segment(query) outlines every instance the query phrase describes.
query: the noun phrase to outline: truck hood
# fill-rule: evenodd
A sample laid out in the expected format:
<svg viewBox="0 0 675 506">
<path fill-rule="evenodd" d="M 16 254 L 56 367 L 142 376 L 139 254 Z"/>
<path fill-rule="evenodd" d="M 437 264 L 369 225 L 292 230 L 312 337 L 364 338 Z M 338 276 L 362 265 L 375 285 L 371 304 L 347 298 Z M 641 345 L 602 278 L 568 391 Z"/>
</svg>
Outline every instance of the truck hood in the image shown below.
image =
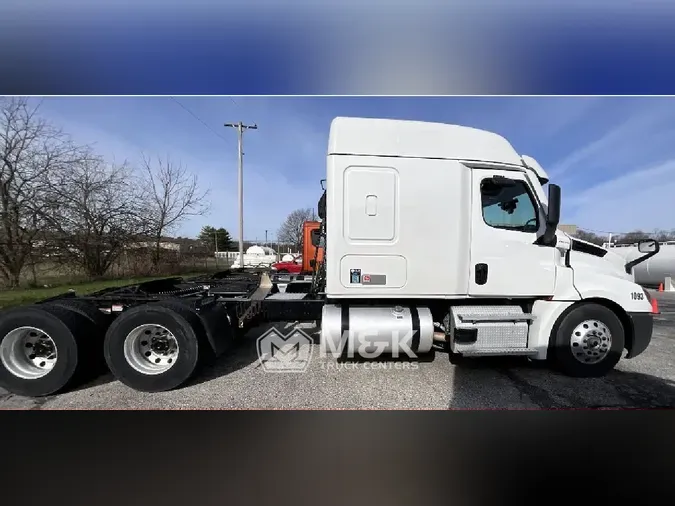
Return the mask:
<svg viewBox="0 0 675 506">
<path fill-rule="evenodd" d="M 569 255 L 571 267 L 575 270 L 582 269 L 588 269 L 618 278 L 630 281 L 634 281 L 632 274 L 626 273 L 625 266 L 626 260 L 619 255 L 613 252 L 589 242 L 570 237 L 571 245 Z"/>
</svg>

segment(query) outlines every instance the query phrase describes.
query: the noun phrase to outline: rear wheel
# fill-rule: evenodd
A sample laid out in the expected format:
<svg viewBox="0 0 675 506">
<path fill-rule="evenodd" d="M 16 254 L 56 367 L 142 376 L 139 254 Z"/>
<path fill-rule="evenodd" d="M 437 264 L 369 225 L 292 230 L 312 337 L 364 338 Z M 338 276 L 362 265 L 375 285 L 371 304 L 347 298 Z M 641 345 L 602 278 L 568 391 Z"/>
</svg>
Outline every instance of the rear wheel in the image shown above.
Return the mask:
<svg viewBox="0 0 675 506">
<path fill-rule="evenodd" d="M 157 303 L 132 308 L 118 317 L 111 325 L 106 335 L 104 346 L 105 359 L 110 369 L 116 378 L 129 387 L 139 391 L 154 392 L 170 390 L 182 386 L 195 372 L 201 358 L 206 352 L 200 328 L 190 318 L 189 309 L 177 306 L 168 307 Z"/>
<path fill-rule="evenodd" d="M 15 394 L 34 397 L 54 394 L 86 379 L 89 375 L 88 361 L 89 357 L 87 342 L 95 331 L 94 326 L 83 316 L 64 307 L 38 305 L 23 307 L 8 311 L 0 316 L 0 386 Z"/>
<path fill-rule="evenodd" d="M 97 326 L 99 330 L 104 334 L 112 320 L 111 316 L 105 314 L 98 309 L 95 304 L 87 300 L 64 298 L 44 303 L 44 306 L 57 306 L 66 308 L 76 312 L 91 321 L 91 323 Z"/>
<path fill-rule="evenodd" d="M 86 365 L 92 375 L 103 374 L 107 369 L 103 352 L 103 343 L 105 334 L 113 319 L 111 316 L 103 313 L 92 302 L 80 299 L 73 299 L 65 298 L 47 303 L 43 307 L 51 307 L 55 306 L 64 308 L 73 312 L 77 313 L 89 321 L 89 327 L 91 330 L 89 336 L 80 343 L 82 351 L 87 357 L 87 361 Z"/>
<path fill-rule="evenodd" d="M 620 359 L 624 348 L 625 336 L 623 325 L 617 315 L 607 307 L 598 304 L 590 303 L 577 306 L 564 316 L 557 327 L 552 338 L 552 351 L 554 365 L 565 374 L 576 377 L 596 377 L 603 376 L 613 369 Z"/>
</svg>

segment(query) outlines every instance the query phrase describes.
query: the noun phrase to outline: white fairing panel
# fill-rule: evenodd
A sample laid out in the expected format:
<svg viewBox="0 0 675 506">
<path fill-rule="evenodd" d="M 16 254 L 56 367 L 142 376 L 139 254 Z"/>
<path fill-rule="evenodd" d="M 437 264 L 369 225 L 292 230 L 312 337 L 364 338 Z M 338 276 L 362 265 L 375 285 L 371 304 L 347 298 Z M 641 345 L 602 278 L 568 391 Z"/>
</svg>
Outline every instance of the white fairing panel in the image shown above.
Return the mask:
<svg viewBox="0 0 675 506">
<path fill-rule="evenodd" d="M 581 272 L 585 273 L 590 272 L 601 273 L 626 280 L 633 283 L 633 276 L 625 271 L 625 262 L 619 257 L 609 252 L 603 257 L 601 257 L 578 251 L 572 251 L 570 256 L 571 260 L 571 264 L 575 272 Z"/>
<path fill-rule="evenodd" d="M 329 138 L 328 155 L 352 155 L 461 160 L 480 160 L 522 166 L 522 159 L 506 139 L 495 133 L 464 126 L 427 122 L 370 118 L 352 118 L 338 117 L 332 121 Z"/>
<path fill-rule="evenodd" d="M 528 337 L 528 348 L 533 349 L 537 351 L 536 360 L 543 360 L 547 358 L 547 354 L 550 337 L 554 326 L 565 310 L 573 305 L 574 301 L 558 301 L 536 300 L 533 305 L 532 312 L 534 318 L 530 327 Z"/>
<path fill-rule="evenodd" d="M 544 219 L 534 199 L 534 192 L 525 174 L 517 172 L 491 169 L 472 169 L 472 228 L 469 296 L 510 296 L 514 297 L 535 296 L 549 296 L 554 294 L 556 281 L 556 265 L 559 254 L 556 248 L 536 245 L 537 236 L 545 229 Z M 493 197 L 489 196 L 483 185 L 494 176 L 501 176 L 516 182 L 514 186 Z M 481 281 L 478 271 L 481 264 L 487 268 L 487 278 Z M 504 206 L 515 201 L 515 209 Z"/>
<path fill-rule="evenodd" d="M 550 179 L 546 172 L 540 164 L 533 158 L 523 154 L 522 159 L 526 166 L 534 172 L 542 185 L 547 183 Z"/>
<path fill-rule="evenodd" d="M 344 216 L 345 234 L 348 240 L 353 241 L 374 242 L 382 243 L 396 241 L 398 201 L 397 203 L 399 175 L 395 168 L 381 167 L 357 167 L 353 166 L 344 171 L 344 204 Z"/>
<path fill-rule="evenodd" d="M 470 169 L 456 161 L 428 159 L 366 156 L 331 155 L 328 159 L 327 176 L 327 246 L 330 258 L 326 265 L 326 292 L 329 297 L 394 298 L 449 297 L 467 295 L 470 228 L 469 210 L 471 206 Z"/>
<path fill-rule="evenodd" d="M 575 265 L 573 259 L 572 264 L 574 271 L 574 284 L 583 299 L 597 298 L 610 300 L 620 306 L 627 312 L 652 312 L 651 304 L 645 295 L 642 287 L 631 280 L 623 278 L 611 273 L 598 271 L 583 264 Z"/>
</svg>

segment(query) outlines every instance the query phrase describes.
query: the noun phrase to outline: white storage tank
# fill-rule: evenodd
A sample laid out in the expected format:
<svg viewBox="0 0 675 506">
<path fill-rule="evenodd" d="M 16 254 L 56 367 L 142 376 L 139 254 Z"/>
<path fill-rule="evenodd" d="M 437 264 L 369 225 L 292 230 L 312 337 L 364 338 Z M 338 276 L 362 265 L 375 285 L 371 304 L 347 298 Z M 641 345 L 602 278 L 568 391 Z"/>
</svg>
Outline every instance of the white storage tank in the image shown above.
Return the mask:
<svg viewBox="0 0 675 506">
<path fill-rule="evenodd" d="M 277 261 L 277 257 L 276 253 L 272 248 L 254 245 L 248 248 L 244 254 L 244 267 L 268 267 Z M 239 256 L 238 254 L 231 268 L 235 269 L 242 267 Z"/>
<path fill-rule="evenodd" d="M 661 244 L 660 250 L 657 254 L 638 265 L 633 268 L 635 281 L 640 284 L 646 286 L 655 287 L 664 282 L 665 278 L 668 277 L 675 279 L 675 242 L 671 241 Z M 627 246 L 613 246 L 608 250 L 623 257 L 628 262 L 642 255 L 638 252 L 637 245 L 631 245 Z"/>
</svg>

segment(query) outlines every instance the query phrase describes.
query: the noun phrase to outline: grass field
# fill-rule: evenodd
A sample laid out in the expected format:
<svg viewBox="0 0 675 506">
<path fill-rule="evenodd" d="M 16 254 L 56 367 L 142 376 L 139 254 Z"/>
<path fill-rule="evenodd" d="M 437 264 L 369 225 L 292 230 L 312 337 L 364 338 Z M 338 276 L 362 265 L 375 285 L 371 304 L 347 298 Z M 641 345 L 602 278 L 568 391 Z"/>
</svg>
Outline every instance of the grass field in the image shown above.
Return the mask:
<svg viewBox="0 0 675 506">
<path fill-rule="evenodd" d="M 33 303 L 37 301 L 64 293 L 71 289 L 75 290 L 80 295 L 86 295 L 106 288 L 122 286 L 139 283 L 156 279 L 166 278 L 171 276 L 159 276 L 155 277 L 131 278 L 112 280 L 104 280 L 98 281 L 67 284 L 46 288 L 18 289 L 0 291 L 0 309 L 21 305 Z M 193 276 L 203 274 L 203 271 L 190 274 L 183 274 L 182 277 Z"/>
<path fill-rule="evenodd" d="M 0 286 L 0 310 L 20 305 L 28 304 L 64 293 L 71 289 L 75 290 L 78 295 L 86 295 L 107 288 L 129 285 L 157 279 L 177 276 L 189 277 L 227 269 L 232 260 L 184 255 L 180 263 L 168 264 L 162 269 L 163 275 L 150 275 L 149 265 L 144 269 L 143 258 L 124 257 L 110 268 L 105 279 L 93 281 L 86 273 L 47 261 L 25 268 L 18 288 L 10 289 Z"/>
</svg>

